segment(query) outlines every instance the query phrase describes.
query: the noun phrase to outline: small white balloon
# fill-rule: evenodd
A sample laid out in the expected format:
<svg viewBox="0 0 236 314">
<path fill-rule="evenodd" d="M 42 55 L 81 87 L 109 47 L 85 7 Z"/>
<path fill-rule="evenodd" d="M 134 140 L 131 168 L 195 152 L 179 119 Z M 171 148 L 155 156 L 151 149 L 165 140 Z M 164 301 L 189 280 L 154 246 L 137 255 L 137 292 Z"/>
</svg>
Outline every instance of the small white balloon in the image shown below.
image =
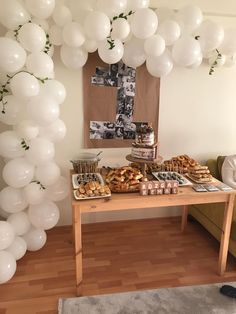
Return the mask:
<svg viewBox="0 0 236 314">
<path fill-rule="evenodd" d="M 41 182 L 33 182 L 35 181 L 31 182 L 26 186 L 24 188 L 24 194 L 27 201 L 30 205 L 36 205 L 41 203 L 44 201 L 46 194 L 46 193 L 45 189 L 43 185 L 41 185 Z"/>
<path fill-rule="evenodd" d="M 97 7 L 98 11 L 104 12 L 107 16 L 111 18 L 122 13 L 126 11 L 127 4 L 127 0 L 98 0 L 97 3 Z"/>
<path fill-rule="evenodd" d="M 7 131 L 0 133 L 0 156 L 4 157 L 5 158 L 11 158 L 9 159 L 20 157 L 24 155 L 25 151 L 23 148 L 21 142 L 23 141 L 17 136 L 16 132 L 12 131 Z"/>
<path fill-rule="evenodd" d="M 82 46 L 85 41 L 85 37 L 83 29 L 79 23 L 75 22 L 69 22 L 64 26 L 62 34 L 64 42 L 69 46 L 72 47 L 78 47 Z"/>
<path fill-rule="evenodd" d="M 7 222 L 9 222 L 12 226 L 14 230 L 16 235 L 19 236 L 26 234 L 30 229 L 31 225 L 29 218 L 27 213 L 23 211 L 20 212 L 12 214 L 7 218 Z"/>
<path fill-rule="evenodd" d="M 15 188 L 19 188 L 23 187 L 31 182 L 33 178 L 34 174 L 34 166 L 30 163 L 24 158 L 17 158 L 10 161 L 4 166 L 3 171 L 3 178 L 6 183 L 10 186 Z"/>
<path fill-rule="evenodd" d="M 111 26 L 110 24 L 110 20 L 107 15 L 106 15 L 102 12 L 97 11 L 93 11 L 86 16 L 84 23 L 84 29 L 88 37 L 88 38 L 99 41 L 105 40 L 109 35 Z"/>
<path fill-rule="evenodd" d="M 54 184 L 57 182 L 60 176 L 60 169 L 58 165 L 55 162 L 51 161 L 46 163 L 41 166 L 36 167 L 35 174 L 36 179 L 44 186 L 46 187 Z"/>
<path fill-rule="evenodd" d="M 165 76 L 171 72 L 173 68 L 173 62 L 171 58 L 170 53 L 167 51 L 165 51 L 161 56 L 157 57 L 147 57 L 146 64 L 148 72 L 152 75 L 156 77 L 160 77 Z"/>
<path fill-rule="evenodd" d="M 187 5 L 179 10 L 177 14 L 177 20 L 180 24 L 181 28 L 183 31 L 184 32 L 190 34 L 202 23 L 203 19 L 203 15 L 201 10 L 199 7 L 191 5 Z"/>
<path fill-rule="evenodd" d="M 58 119 L 60 113 L 60 109 L 59 106 L 53 98 L 46 95 L 38 95 L 38 96 L 31 98 L 29 102 L 28 101 L 27 109 L 29 116 L 34 120 L 41 126 L 47 126 L 47 125 L 52 123 Z"/>
<path fill-rule="evenodd" d="M 111 47 L 107 40 L 101 42 L 98 46 L 98 52 L 99 56 L 104 62 L 108 64 L 112 64 L 116 63 L 120 61 L 122 57 L 124 52 L 124 48 L 122 43 L 120 40 L 116 39 L 115 38 L 113 45 L 114 43 L 114 47 L 111 50 L 110 47 Z"/>
<path fill-rule="evenodd" d="M 42 78 L 51 77 L 54 70 L 54 65 L 53 61 L 49 55 L 47 53 L 43 52 L 35 52 L 29 55 L 28 56 L 26 62 L 26 67 L 28 71 L 32 73 L 36 76 Z"/>
<path fill-rule="evenodd" d="M 112 22 L 112 31 L 111 35 L 113 39 L 118 39 L 122 40 L 128 37 L 128 36 L 130 32 L 130 26 L 127 20 L 122 18 L 118 18 Z"/>
<path fill-rule="evenodd" d="M 6 1 L 2 0 L 1 3 L 0 18 L 0 22 L 8 29 L 14 30 L 18 28 L 20 24 L 21 25 L 22 25 L 26 23 L 30 20 L 30 17 L 28 13 L 24 8 L 24 7 L 19 1 L 15 0 L 8 0 Z"/>
<path fill-rule="evenodd" d="M 40 94 L 44 94 L 52 98 L 57 102 L 55 103 L 61 104 L 63 103 L 66 97 L 66 90 L 64 86 L 61 82 L 58 81 L 53 79 L 54 80 L 48 80 L 43 84 L 41 86 L 40 90 Z"/>
<path fill-rule="evenodd" d="M 58 119 L 47 127 L 42 128 L 41 126 L 40 131 L 40 136 L 48 139 L 53 142 L 56 142 L 60 141 L 65 137 L 66 133 L 66 128 L 65 124 L 62 120 Z"/>
<path fill-rule="evenodd" d="M 211 55 L 208 60 L 209 65 L 212 66 L 216 67 L 220 67 L 224 65 L 226 60 L 226 56 L 225 55 L 220 53 L 219 55 L 217 51 L 214 51 Z"/>
<path fill-rule="evenodd" d="M 4 221 L 0 221 L 0 250 L 3 250 L 9 247 L 13 242 L 15 237 L 15 233 L 13 228 L 11 224 L 8 222 Z"/>
<path fill-rule="evenodd" d="M 135 68 L 140 66 L 145 62 L 146 58 L 145 52 L 144 49 L 144 44 L 143 40 L 132 37 L 130 41 L 125 42 L 124 47 L 124 54 L 122 58 L 123 62 L 128 66 Z"/>
<path fill-rule="evenodd" d="M 146 8 L 150 7 L 149 6 L 150 0 L 128 0 L 127 7 L 128 10 L 132 10 L 135 11 L 139 9 Z"/>
<path fill-rule="evenodd" d="M 88 52 L 86 51 L 81 47 L 77 47 L 75 48 L 69 47 L 66 45 L 62 45 L 61 50 L 60 52 L 62 61 L 68 68 L 73 70 L 77 70 L 83 67 L 87 61 L 88 57 Z"/>
<path fill-rule="evenodd" d="M 28 205 L 28 203 L 26 199 L 22 189 L 18 189 L 8 186 L 1 190 L 0 195 L 0 207 L 5 211 L 11 213 L 17 213 L 25 209 Z"/>
<path fill-rule="evenodd" d="M 59 210 L 56 204 L 48 200 L 38 205 L 31 205 L 29 208 L 28 212 L 29 218 L 33 226 L 34 226 L 41 229 L 48 230 L 54 227 L 57 223 L 59 219 Z"/>
<path fill-rule="evenodd" d="M 26 7 L 32 15 L 40 19 L 47 19 L 52 13 L 55 7 L 55 0 L 36 0 L 38 1 L 32 0 L 27 0 L 25 1 Z"/>
<path fill-rule="evenodd" d="M 49 24 L 47 20 L 43 19 L 41 19 L 34 17 L 33 19 L 32 17 L 32 22 L 35 24 L 39 25 L 46 33 L 49 31 Z"/>
<path fill-rule="evenodd" d="M 18 71 L 22 69 L 22 68 L 25 64 L 26 58 L 26 54 L 25 50 L 21 47 L 19 43 L 14 40 L 10 38 L 0 37 L 0 48 L 1 46 L 0 53 L 0 71 L 2 72 L 9 73 L 13 73 Z"/>
<path fill-rule="evenodd" d="M 62 45 L 63 41 L 62 34 L 62 29 L 57 25 L 52 25 L 49 30 L 49 34 L 50 42 L 54 45 L 58 46 Z"/>
<path fill-rule="evenodd" d="M 30 145 L 29 143 L 29 148 L 26 152 L 25 156 L 28 161 L 35 165 L 40 165 L 44 164 L 53 159 L 55 155 L 55 151 L 54 144 L 46 139 L 44 138 L 37 137 L 37 138 L 31 140 Z"/>
<path fill-rule="evenodd" d="M 23 120 L 17 125 L 15 130 L 18 136 L 26 140 L 30 140 L 38 136 L 39 132 L 39 128 L 37 124 L 34 121 L 30 120 Z"/>
<path fill-rule="evenodd" d="M 60 201 L 66 198 L 69 194 L 69 183 L 67 179 L 65 177 L 61 176 L 60 177 L 56 183 L 52 185 L 47 187 L 47 198 L 55 202 Z"/>
<path fill-rule="evenodd" d="M 167 46 L 173 45 L 174 42 L 179 39 L 180 35 L 181 35 L 181 31 L 180 27 L 178 23 L 172 20 L 165 20 L 167 21 L 163 21 L 158 28 L 158 32 L 164 39 Z"/>
<path fill-rule="evenodd" d="M 68 7 L 64 5 L 58 5 L 53 12 L 53 13 L 52 17 L 54 21 L 58 26 L 62 27 L 66 25 L 68 23 L 72 21 L 72 14 Z"/>
<path fill-rule="evenodd" d="M 16 261 L 22 258 L 25 254 L 27 249 L 27 245 L 24 239 L 18 236 L 19 237 L 16 237 L 12 244 L 5 250 L 10 253 L 14 256 L 14 257 Z"/>
<path fill-rule="evenodd" d="M 8 95 L 2 98 L 2 109 L 0 112 L 0 121 L 8 125 L 14 125 L 18 123 L 19 119 L 19 112 L 21 111 L 21 107 L 22 105 L 18 99 L 12 95 Z"/>
<path fill-rule="evenodd" d="M 12 91 L 12 93 L 15 97 L 20 99 L 22 100 L 26 100 L 31 97 L 35 96 L 39 94 L 40 86 L 38 80 L 32 75 L 28 73 L 22 72 L 20 72 L 13 77 L 10 82 L 10 86 Z"/>
<path fill-rule="evenodd" d="M 157 16 L 154 11 L 148 8 L 143 8 L 145 9 L 140 9 L 135 12 L 131 20 L 131 30 L 134 35 L 138 38 L 143 39 L 145 39 L 151 36 L 156 32 L 158 24 L 158 20 Z"/>
<path fill-rule="evenodd" d="M 46 44 L 46 36 L 45 32 L 39 25 L 32 23 L 28 23 L 23 25 L 19 31 L 18 37 L 19 41 L 23 48 L 30 52 L 35 52 L 42 51 L 44 48 Z"/>
<path fill-rule="evenodd" d="M 157 34 L 146 39 L 144 43 L 144 49 L 146 53 L 148 56 L 157 57 L 161 55 L 164 52 L 165 48 L 165 41 L 161 35 Z"/>
<path fill-rule="evenodd" d="M 13 255 L 10 253 L 6 251 L 0 251 L 0 284 L 6 283 L 8 281 L 12 278 L 16 271 L 16 261 Z"/>
<path fill-rule="evenodd" d="M 26 242 L 27 246 L 27 250 L 32 251 L 36 251 L 40 249 L 45 245 L 47 238 L 46 232 L 44 230 L 35 228 L 31 228 L 27 234 L 23 235 L 23 238 Z"/>
<path fill-rule="evenodd" d="M 83 47 L 87 52 L 91 53 L 96 51 L 98 47 L 98 45 L 97 41 L 89 39 L 86 39 L 83 45 Z"/>
<path fill-rule="evenodd" d="M 155 11 L 156 14 L 158 18 L 158 23 L 160 24 L 165 21 L 168 20 L 172 20 L 174 18 L 175 12 L 171 9 L 167 7 L 158 7 Z"/>
</svg>

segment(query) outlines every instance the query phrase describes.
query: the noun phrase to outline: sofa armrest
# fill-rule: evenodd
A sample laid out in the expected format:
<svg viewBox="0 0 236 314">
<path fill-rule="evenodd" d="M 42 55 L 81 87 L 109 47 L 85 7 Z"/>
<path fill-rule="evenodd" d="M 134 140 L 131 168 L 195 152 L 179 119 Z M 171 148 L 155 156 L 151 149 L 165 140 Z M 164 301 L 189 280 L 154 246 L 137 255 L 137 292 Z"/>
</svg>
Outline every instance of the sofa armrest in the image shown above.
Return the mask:
<svg viewBox="0 0 236 314">
<path fill-rule="evenodd" d="M 217 160 L 215 159 L 210 159 L 208 160 L 207 160 L 206 164 L 208 167 L 212 176 L 218 179 L 219 179 L 219 173 L 217 164 Z"/>
</svg>

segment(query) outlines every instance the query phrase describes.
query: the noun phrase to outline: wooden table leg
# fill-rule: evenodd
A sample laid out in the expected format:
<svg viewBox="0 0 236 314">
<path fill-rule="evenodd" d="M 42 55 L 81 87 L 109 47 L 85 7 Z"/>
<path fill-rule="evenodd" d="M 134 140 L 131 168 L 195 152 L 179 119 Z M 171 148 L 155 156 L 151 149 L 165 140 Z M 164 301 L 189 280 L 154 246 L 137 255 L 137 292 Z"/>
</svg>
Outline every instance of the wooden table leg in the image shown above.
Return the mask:
<svg viewBox="0 0 236 314">
<path fill-rule="evenodd" d="M 73 209 L 74 214 L 73 217 L 74 235 L 75 253 L 76 273 L 76 286 L 77 294 L 78 296 L 82 295 L 82 286 L 81 288 L 82 280 L 82 248 L 81 229 L 81 212 L 79 206 L 74 206 Z"/>
<path fill-rule="evenodd" d="M 223 224 L 223 228 L 221 236 L 220 248 L 218 266 L 218 271 L 219 275 L 223 275 L 225 271 L 226 267 L 227 258 L 228 252 L 229 241 L 231 228 L 232 218 L 234 205 L 234 201 L 235 195 L 230 193 L 228 202 L 225 204 L 224 217 Z"/>
<path fill-rule="evenodd" d="M 182 210 L 182 214 L 181 227 L 181 232 L 184 232 L 187 224 L 188 212 L 188 206 L 186 205 L 184 205 Z"/>
</svg>

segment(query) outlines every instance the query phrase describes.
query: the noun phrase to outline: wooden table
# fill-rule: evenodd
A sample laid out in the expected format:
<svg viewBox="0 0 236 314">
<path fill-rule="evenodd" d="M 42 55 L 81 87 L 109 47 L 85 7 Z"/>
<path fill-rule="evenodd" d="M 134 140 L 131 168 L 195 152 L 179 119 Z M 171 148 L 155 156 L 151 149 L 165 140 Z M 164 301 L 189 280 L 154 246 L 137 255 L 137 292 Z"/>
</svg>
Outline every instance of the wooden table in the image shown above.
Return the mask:
<svg viewBox="0 0 236 314">
<path fill-rule="evenodd" d="M 167 195 L 141 196 L 137 193 L 112 194 L 111 199 L 97 199 L 76 201 L 72 192 L 73 227 L 75 248 L 76 276 L 76 281 L 77 295 L 82 295 L 81 282 L 82 284 L 82 245 L 81 222 L 81 215 L 84 213 L 91 213 L 111 211 L 116 211 L 132 209 L 155 208 L 173 206 L 183 206 L 182 214 L 181 229 L 182 233 L 184 231 L 187 223 L 188 209 L 188 205 L 196 204 L 217 203 L 225 203 L 224 218 L 220 245 L 218 265 L 218 271 L 219 275 L 223 275 L 226 268 L 229 241 L 233 210 L 234 200 L 236 191 L 234 190 L 226 192 L 224 191 L 210 192 L 196 192 L 189 186 L 179 187 L 179 193 L 177 194 Z"/>
</svg>

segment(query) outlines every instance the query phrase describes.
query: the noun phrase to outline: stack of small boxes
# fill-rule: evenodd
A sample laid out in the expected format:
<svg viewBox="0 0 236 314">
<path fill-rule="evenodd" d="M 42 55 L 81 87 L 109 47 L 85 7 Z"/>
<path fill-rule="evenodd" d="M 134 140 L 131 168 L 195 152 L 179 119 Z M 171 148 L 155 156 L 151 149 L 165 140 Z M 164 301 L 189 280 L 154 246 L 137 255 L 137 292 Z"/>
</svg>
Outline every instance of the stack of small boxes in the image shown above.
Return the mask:
<svg viewBox="0 0 236 314">
<path fill-rule="evenodd" d="M 146 181 L 140 182 L 139 186 L 140 190 L 140 195 L 144 196 L 149 195 L 153 195 L 172 194 L 177 194 L 178 192 L 178 181 L 172 180 L 168 180 L 164 181 Z"/>
</svg>

